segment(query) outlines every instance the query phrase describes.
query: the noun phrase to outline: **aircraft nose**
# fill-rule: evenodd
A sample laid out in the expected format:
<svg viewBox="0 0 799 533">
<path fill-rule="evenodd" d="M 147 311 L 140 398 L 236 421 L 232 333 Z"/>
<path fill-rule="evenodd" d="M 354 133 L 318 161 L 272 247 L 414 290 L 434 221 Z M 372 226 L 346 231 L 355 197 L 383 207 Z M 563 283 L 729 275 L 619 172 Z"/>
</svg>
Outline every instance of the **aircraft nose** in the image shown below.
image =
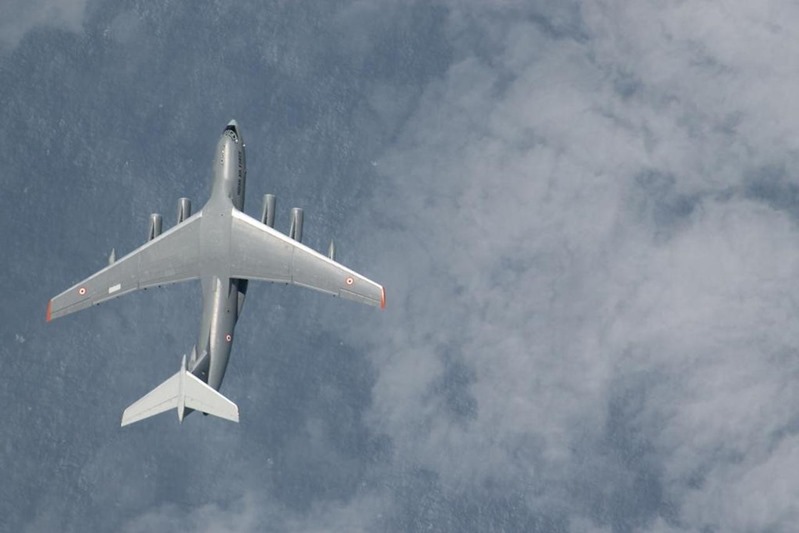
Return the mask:
<svg viewBox="0 0 799 533">
<path fill-rule="evenodd" d="M 232 138 L 233 141 L 237 143 L 241 141 L 243 142 L 236 120 L 231 120 L 227 125 L 222 135 L 226 135 Z M 226 132 L 233 132 L 231 134 Z"/>
</svg>

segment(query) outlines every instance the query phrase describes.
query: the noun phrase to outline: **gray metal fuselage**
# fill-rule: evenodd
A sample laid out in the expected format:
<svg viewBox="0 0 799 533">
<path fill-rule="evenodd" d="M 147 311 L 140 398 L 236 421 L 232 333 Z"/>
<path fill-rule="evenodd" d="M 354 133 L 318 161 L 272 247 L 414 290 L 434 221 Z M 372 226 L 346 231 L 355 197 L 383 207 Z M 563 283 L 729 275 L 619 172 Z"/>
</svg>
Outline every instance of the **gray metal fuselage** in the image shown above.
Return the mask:
<svg viewBox="0 0 799 533">
<path fill-rule="evenodd" d="M 201 282 L 203 294 L 203 311 L 198 340 L 189 363 L 188 370 L 213 388 L 218 390 L 224 377 L 230 354 L 235 328 L 246 294 L 247 280 L 232 279 L 229 274 L 229 255 L 231 228 L 231 205 L 238 210 L 243 210 L 246 181 L 245 146 L 234 120 L 228 126 L 217 144 L 213 168 L 213 179 L 211 196 L 203 208 L 203 215 L 200 232 L 200 246 L 204 253 L 200 260 Z"/>
</svg>

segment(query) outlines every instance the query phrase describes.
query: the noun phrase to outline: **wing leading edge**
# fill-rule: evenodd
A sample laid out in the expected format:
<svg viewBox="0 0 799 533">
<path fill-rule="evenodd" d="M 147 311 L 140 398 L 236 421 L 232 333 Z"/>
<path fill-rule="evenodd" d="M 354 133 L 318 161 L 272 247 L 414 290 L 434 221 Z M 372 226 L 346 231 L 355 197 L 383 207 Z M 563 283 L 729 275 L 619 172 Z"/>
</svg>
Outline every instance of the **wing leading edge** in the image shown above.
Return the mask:
<svg viewBox="0 0 799 533">
<path fill-rule="evenodd" d="M 369 305 L 385 307 L 385 292 L 383 287 L 375 282 L 279 232 L 234 208 L 232 212 L 232 221 L 230 255 L 230 276 L 236 278 L 253 279 L 267 281 L 289 283 Z"/>
<path fill-rule="evenodd" d="M 164 285 L 198 278 L 200 222 L 202 217 L 202 210 L 180 224 L 169 230 L 55 297 L 49 302 L 46 317 L 48 321 L 95 305 L 136 290 L 158 285 Z"/>
</svg>

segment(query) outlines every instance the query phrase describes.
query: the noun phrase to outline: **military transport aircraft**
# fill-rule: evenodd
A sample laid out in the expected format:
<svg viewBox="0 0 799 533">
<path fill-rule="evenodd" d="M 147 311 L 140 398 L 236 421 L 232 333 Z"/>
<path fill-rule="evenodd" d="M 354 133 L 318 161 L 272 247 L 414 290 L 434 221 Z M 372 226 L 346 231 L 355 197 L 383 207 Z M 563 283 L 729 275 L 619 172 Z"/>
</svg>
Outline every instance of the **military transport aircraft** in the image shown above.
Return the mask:
<svg viewBox="0 0 799 533">
<path fill-rule="evenodd" d="M 218 392 L 227 367 L 236 323 L 242 309 L 249 279 L 298 285 L 370 305 L 385 307 L 385 292 L 382 286 L 336 262 L 332 241 L 327 257 L 302 244 L 302 209 L 292 208 L 289 236 L 274 230 L 275 196 L 266 194 L 260 221 L 243 213 L 246 177 L 245 146 L 236 121 L 230 121 L 217 144 L 213 166 L 213 180 L 210 198 L 200 211 L 192 215 L 190 201 L 184 197 L 179 200 L 177 226 L 161 234 L 162 218 L 157 214 L 151 215 L 148 242 L 124 257 L 117 259 L 112 249 L 108 266 L 53 298 L 48 305 L 45 318 L 49 321 L 140 289 L 196 279 L 201 281 L 203 296 L 203 310 L 198 341 L 188 359 L 184 355 L 179 372 L 124 410 L 121 426 L 127 425 L 174 408 L 181 423 L 185 415 L 194 410 L 238 422 L 238 406 Z"/>
</svg>

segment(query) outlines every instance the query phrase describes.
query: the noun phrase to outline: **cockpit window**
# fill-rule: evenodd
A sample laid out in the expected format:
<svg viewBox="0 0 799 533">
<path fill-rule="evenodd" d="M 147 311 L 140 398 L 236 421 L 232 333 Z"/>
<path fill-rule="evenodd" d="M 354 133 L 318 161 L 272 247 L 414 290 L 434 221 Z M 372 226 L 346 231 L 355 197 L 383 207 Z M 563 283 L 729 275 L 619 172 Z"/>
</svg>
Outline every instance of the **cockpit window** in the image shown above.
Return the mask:
<svg viewBox="0 0 799 533">
<path fill-rule="evenodd" d="M 229 126 L 225 129 L 224 134 L 232 140 L 237 143 L 239 142 L 238 137 L 233 127 L 234 126 Z"/>
</svg>

